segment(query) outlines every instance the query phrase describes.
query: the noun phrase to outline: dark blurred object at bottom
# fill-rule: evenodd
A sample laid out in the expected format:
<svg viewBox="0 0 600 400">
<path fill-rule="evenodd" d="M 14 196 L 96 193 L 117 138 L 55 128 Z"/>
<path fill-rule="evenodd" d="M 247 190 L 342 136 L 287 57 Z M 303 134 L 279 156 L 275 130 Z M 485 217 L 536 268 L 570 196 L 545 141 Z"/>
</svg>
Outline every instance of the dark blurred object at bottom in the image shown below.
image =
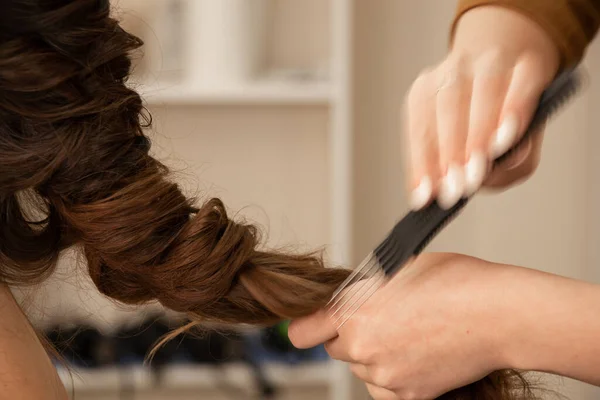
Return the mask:
<svg viewBox="0 0 600 400">
<path fill-rule="evenodd" d="M 275 397 L 276 389 L 264 373 L 262 366 L 267 362 L 296 363 L 305 359 L 312 360 L 323 359 L 322 354 L 293 348 L 287 337 L 287 324 L 283 323 L 270 328 L 251 333 L 243 334 L 235 332 L 211 331 L 182 334 L 163 344 L 156 352 L 148 365 L 154 376 L 154 382 L 160 386 L 165 369 L 172 365 L 190 364 L 214 366 L 217 373 L 220 367 L 233 362 L 244 364 L 250 369 L 261 399 L 270 399 Z M 136 366 L 142 365 L 151 351 L 161 339 L 175 329 L 167 320 L 154 316 L 137 326 L 124 328 L 110 335 L 105 334 L 89 326 L 54 327 L 46 331 L 45 335 L 61 356 L 69 365 L 76 368 L 92 369 L 105 367 Z M 130 382 L 124 381 L 123 384 L 129 393 L 135 390 Z"/>
</svg>

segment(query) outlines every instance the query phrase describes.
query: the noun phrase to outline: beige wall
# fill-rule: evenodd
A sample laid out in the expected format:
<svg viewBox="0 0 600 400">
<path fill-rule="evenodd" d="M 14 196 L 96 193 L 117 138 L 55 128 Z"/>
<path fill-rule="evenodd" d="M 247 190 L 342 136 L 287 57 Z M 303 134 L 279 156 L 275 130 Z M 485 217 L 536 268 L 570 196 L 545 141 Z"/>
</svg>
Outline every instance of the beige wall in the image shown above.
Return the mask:
<svg viewBox="0 0 600 400">
<path fill-rule="evenodd" d="M 498 196 L 485 196 L 476 199 L 460 217 L 431 245 L 430 250 L 463 252 L 492 260 L 517 264 L 578 278 L 600 280 L 600 251 L 596 245 L 600 238 L 600 213 L 592 208 L 594 204 L 600 204 L 599 178 L 600 174 L 600 140 L 594 129 L 600 121 L 597 110 L 600 98 L 600 86 L 595 83 L 549 125 L 542 164 L 536 176 L 527 184 Z M 404 1 L 388 0 L 356 1 L 355 83 L 356 169 L 355 247 L 357 259 L 366 253 L 405 211 L 407 206 L 403 185 L 399 110 L 403 96 L 419 70 L 439 60 L 445 53 L 448 27 L 455 2 L 438 0 Z M 563 387 L 564 381 L 555 379 L 561 390 L 574 399 L 600 399 L 600 390 L 577 384 Z M 600 70 L 600 45 L 596 42 L 588 60 L 590 70 Z"/>
<path fill-rule="evenodd" d="M 400 129 L 400 112 L 404 95 L 420 69 L 435 62 L 444 54 L 447 28 L 454 1 L 411 1 L 377 0 L 377 1 L 355 1 L 354 88 L 355 161 L 355 216 L 356 225 L 355 242 L 356 257 L 359 258 L 370 250 L 392 224 L 406 209 L 406 204 Z"/>
<path fill-rule="evenodd" d="M 331 2 L 320 0 L 269 0 L 272 12 L 269 19 L 267 66 L 274 68 L 319 68 L 326 65 L 329 57 L 331 42 L 329 33 L 331 13 Z"/>
<path fill-rule="evenodd" d="M 184 172 L 179 179 L 194 193 L 198 189 L 201 196 L 217 196 L 223 199 L 233 215 L 238 212 L 259 223 L 268 236 L 270 246 L 279 246 L 293 243 L 303 248 L 327 245 L 329 228 L 328 209 L 329 194 L 328 187 L 328 149 L 327 136 L 328 110 L 324 107 L 243 107 L 193 107 L 152 107 L 155 124 L 152 135 L 159 157 Z"/>
</svg>

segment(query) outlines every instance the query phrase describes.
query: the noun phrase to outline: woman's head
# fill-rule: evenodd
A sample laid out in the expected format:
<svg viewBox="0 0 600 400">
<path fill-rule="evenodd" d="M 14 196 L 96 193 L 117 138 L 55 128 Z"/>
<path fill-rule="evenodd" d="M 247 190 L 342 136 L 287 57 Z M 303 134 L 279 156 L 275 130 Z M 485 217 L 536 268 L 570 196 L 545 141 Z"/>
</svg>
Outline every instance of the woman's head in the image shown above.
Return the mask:
<svg viewBox="0 0 600 400">
<path fill-rule="evenodd" d="M 176 183 L 169 180 L 167 168 L 149 155 L 150 143 L 144 132 L 151 120 L 138 93 L 126 85 L 131 69 L 131 54 L 143 45 L 139 39 L 124 31 L 111 15 L 108 0 L 3 0 L 0 18 L 0 280 L 24 285 L 36 282 L 51 273 L 60 251 L 74 245 L 80 246 L 87 260 L 89 272 L 98 290 L 112 298 L 132 305 L 157 300 L 170 309 L 187 313 L 191 319 L 264 325 L 309 314 L 323 306 L 349 272 L 342 269 L 325 268 L 321 259 L 314 255 L 298 255 L 260 250 L 258 231 L 252 226 L 229 219 L 224 204 L 216 198 L 199 205 L 184 196 Z M 507 374 L 497 373 L 449 399 L 510 398 L 501 392 L 508 387 Z M 474 397 L 467 391 L 479 389 L 494 393 L 496 397 Z"/>
</svg>

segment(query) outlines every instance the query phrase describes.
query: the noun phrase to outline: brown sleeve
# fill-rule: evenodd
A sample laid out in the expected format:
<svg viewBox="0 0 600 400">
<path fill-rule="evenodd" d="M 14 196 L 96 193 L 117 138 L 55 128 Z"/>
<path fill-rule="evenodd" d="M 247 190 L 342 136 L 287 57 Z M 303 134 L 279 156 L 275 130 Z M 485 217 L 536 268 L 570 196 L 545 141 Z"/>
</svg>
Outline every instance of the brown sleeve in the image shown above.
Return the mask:
<svg viewBox="0 0 600 400">
<path fill-rule="evenodd" d="M 464 13 L 473 8 L 484 5 L 492 5 L 508 7 L 524 14 L 539 24 L 550 36 L 561 52 L 563 67 L 577 64 L 583 57 L 587 47 L 596 34 L 600 25 L 600 0 L 459 0 L 454 20 L 452 24 L 452 34 L 459 19 Z"/>
</svg>

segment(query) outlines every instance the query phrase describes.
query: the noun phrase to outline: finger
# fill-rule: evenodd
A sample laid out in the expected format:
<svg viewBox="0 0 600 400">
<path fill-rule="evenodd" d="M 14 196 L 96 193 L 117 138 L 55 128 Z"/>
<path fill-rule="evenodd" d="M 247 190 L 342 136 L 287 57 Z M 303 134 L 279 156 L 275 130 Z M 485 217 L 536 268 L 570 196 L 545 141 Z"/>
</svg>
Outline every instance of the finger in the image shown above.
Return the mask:
<svg viewBox="0 0 600 400">
<path fill-rule="evenodd" d="M 394 392 L 387 389 L 383 388 L 367 383 L 366 386 L 369 393 L 374 400 L 401 400 Z"/>
<path fill-rule="evenodd" d="M 524 180 L 533 174 L 539 165 L 543 140 L 543 134 L 539 133 L 526 140 L 518 151 L 502 162 L 489 176 L 485 181 L 484 186 L 487 188 L 505 188 L 518 183 Z"/>
<path fill-rule="evenodd" d="M 435 122 L 435 112 L 434 83 L 431 73 L 425 73 L 415 80 L 407 99 L 406 114 L 408 146 L 409 152 L 408 156 L 410 176 L 409 186 L 411 191 L 410 204 L 412 209 L 417 210 L 428 204 L 432 198 L 435 190 L 434 183 L 439 180 L 438 155 L 438 147 Z"/>
<path fill-rule="evenodd" d="M 358 360 L 351 356 L 348 350 L 350 348 L 342 336 L 339 336 L 326 342 L 324 346 L 326 351 L 332 359 L 350 363 L 355 363 L 361 360 Z"/>
<path fill-rule="evenodd" d="M 337 336 L 337 330 L 330 317 L 328 311 L 323 309 L 309 316 L 300 318 L 292 321 L 288 329 L 288 335 L 290 340 L 295 347 L 301 349 L 311 348 L 334 338 Z"/>
<path fill-rule="evenodd" d="M 489 54 L 477 63 L 475 67 L 470 107 L 469 124 L 466 148 L 465 185 L 465 193 L 470 196 L 479 189 L 487 175 L 490 161 L 488 157 L 488 149 L 491 137 L 497 129 L 504 98 L 506 94 L 513 69 L 503 68 L 496 54 Z"/>
<path fill-rule="evenodd" d="M 469 106 L 471 87 L 471 78 L 458 72 L 459 65 L 450 64 L 441 68 L 439 73 L 440 85 L 436 97 L 436 111 L 437 131 L 439 146 L 439 173 L 443 177 L 439 185 L 438 204 L 444 208 L 451 208 L 464 194 L 464 167 L 466 139 L 467 139 Z"/>
<path fill-rule="evenodd" d="M 505 98 L 500 117 L 500 125 L 490 143 L 489 152 L 490 156 L 494 159 L 505 153 L 523 134 L 530 121 L 537 106 L 542 93 L 552 78 L 553 77 L 541 76 L 539 71 L 546 69 L 539 65 L 540 61 L 531 57 L 527 57 L 518 62 L 514 69 L 507 93 Z"/>
<path fill-rule="evenodd" d="M 370 374 L 366 365 L 358 363 L 351 363 L 350 366 L 350 370 L 354 376 L 355 376 L 362 381 L 370 384 L 375 385 L 375 383 L 372 378 Z"/>
</svg>

